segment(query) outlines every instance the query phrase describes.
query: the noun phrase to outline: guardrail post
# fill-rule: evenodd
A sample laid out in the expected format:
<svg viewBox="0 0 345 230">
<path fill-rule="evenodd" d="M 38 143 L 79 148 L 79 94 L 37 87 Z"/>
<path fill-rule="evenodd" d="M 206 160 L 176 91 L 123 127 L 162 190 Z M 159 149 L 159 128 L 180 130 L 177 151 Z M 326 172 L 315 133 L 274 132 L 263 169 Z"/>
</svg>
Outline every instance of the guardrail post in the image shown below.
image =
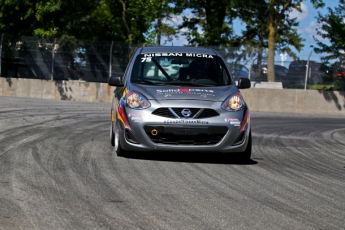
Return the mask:
<svg viewBox="0 0 345 230">
<path fill-rule="evenodd" d="M 112 54 L 113 46 L 113 42 L 112 40 L 110 49 L 109 64 L 109 78 L 112 74 Z"/>
<path fill-rule="evenodd" d="M 54 74 L 54 70 L 55 56 L 55 50 L 56 38 L 54 38 L 54 40 L 52 48 L 52 60 L 51 75 L 51 80 L 53 80 L 54 76 L 53 78 Z"/>
<path fill-rule="evenodd" d="M 4 34 L 2 33 L 0 41 L 0 76 L 1 78 L 2 74 L 1 68 L 2 64 L 1 65 L 2 61 L 2 48 L 3 38 Z"/>
<path fill-rule="evenodd" d="M 54 38 L 54 40 L 52 50 L 52 67 L 50 75 L 50 80 L 52 80 L 53 82 L 54 78 L 54 71 L 55 55 L 55 50 L 56 38 Z"/>
<path fill-rule="evenodd" d="M 304 90 L 306 90 L 308 76 L 309 68 L 309 62 L 312 52 L 313 51 L 311 51 L 308 58 L 306 66 L 306 70 L 305 81 Z"/>
</svg>

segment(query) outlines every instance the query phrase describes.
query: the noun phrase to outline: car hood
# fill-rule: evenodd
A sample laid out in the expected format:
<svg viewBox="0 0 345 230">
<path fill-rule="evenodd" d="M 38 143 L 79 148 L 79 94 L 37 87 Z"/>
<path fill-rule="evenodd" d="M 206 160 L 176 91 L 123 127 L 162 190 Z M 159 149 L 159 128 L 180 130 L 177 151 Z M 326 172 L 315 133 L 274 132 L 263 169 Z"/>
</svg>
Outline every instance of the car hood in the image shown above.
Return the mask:
<svg viewBox="0 0 345 230">
<path fill-rule="evenodd" d="M 230 95 L 236 93 L 240 93 L 237 87 L 233 85 L 226 86 L 208 87 L 183 86 L 155 86 L 141 85 L 133 86 L 132 84 L 131 90 L 133 90 L 141 93 L 145 96 L 150 100 L 196 100 L 219 101 L 223 101 Z"/>
</svg>

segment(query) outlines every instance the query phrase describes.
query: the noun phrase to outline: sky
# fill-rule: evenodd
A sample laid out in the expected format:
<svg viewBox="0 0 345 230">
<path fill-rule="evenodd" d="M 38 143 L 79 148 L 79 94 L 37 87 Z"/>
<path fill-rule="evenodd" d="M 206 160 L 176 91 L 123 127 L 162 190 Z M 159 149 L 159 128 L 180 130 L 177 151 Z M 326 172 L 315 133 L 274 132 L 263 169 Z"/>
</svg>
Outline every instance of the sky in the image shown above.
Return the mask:
<svg viewBox="0 0 345 230">
<path fill-rule="evenodd" d="M 339 0 L 323 0 L 326 6 L 321 9 L 315 9 L 309 1 L 304 1 L 302 8 L 303 12 L 301 13 L 297 11 L 292 13 L 291 17 L 296 17 L 299 22 L 299 27 L 297 27 L 298 31 L 305 40 L 304 44 L 305 44 L 303 50 L 299 53 L 301 57 L 300 59 L 307 59 L 311 52 L 311 59 L 319 60 L 321 55 L 316 53 L 312 52 L 314 50 L 310 46 L 314 45 L 315 46 L 316 44 L 314 40 L 313 36 L 317 36 L 316 31 L 317 27 L 318 27 L 316 18 L 319 11 L 323 15 L 328 14 L 328 7 L 333 9 L 339 5 Z M 328 42 L 319 37 L 317 38 L 326 43 Z"/>
<path fill-rule="evenodd" d="M 328 13 L 327 6 L 333 9 L 339 5 L 339 0 L 324 0 L 325 6 L 321 9 L 317 9 L 313 8 L 312 4 L 307 0 L 302 3 L 302 12 L 294 11 L 291 14 L 291 18 L 296 17 L 299 23 L 298 30 L 298 32 L 304 40 L 305 38 L 304 47 L 300 52 L 296 51 L 297 55 L 300 59 L 308 59 L 308 57 L 311 53 L 311 60 L 320 61 L 320 54 L 316 54 L 310 46 L 317 44 L 315 42 L 312 36 L 316 36 L 317 21 L 316 17 L 319 11 L 323 15 Z M 275 60 L 281 64 L 286 66 L 286 65 L 293 60 L 288 55 L 283 62 L 280 55 L 276 55 Z M 174 46 L 181 45 L 186 45 L 187 43 L 184 37 L 180 36 L 178 40 L 174 39 L 172 43 Z M 243 25 L 240 21 L 236 21 L 234 27 L 235 33 L 240 34 Z M 179 24 L 182 21 L 181 17 L 177 17 L 175 24 Z M 189 13 L 185 12 L 185 15 Z M 323 41 L 326 43 L 328 41 Z"/>
</svg>

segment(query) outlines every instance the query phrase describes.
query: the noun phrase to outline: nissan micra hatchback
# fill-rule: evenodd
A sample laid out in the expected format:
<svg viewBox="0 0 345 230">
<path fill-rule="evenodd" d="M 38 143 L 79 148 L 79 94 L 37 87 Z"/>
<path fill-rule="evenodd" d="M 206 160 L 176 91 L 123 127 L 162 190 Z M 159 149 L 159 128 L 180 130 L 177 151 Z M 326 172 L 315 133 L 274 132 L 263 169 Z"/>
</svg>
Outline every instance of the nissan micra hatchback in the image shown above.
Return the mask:
<svg viewBox="0 0 345 230">
<path fill-rule="evenodd" d="M 109 79 L 109 85 L 116 86 L 112 102 L 111 113 L 110 141 L 119 157 L 127 152 L 152 151 L 168 152 L 210 152 L 237 153 L 242 159 L 250 159 L 252 146 L 249 109 L 244 100 L 239 89 L 250 88 L 250 80 L 246 78 L 239 78 L 237 86 L 225 62 L 219 53 L 213 49 L 190 47 L 176 47 L 159 46 L 139 48 L 132 57 L 124 74 L 114 74 Z"/>
</svg>

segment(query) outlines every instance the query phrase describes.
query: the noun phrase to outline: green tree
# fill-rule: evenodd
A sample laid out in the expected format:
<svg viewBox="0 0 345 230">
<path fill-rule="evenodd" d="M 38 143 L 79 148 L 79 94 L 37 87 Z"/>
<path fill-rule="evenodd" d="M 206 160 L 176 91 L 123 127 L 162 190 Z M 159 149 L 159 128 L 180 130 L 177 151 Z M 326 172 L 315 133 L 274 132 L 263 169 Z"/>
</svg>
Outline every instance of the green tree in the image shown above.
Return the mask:
<svg viewBox="0 0 345 230">
<path fill-rule="evenodd" d="M 275 81 L 274 71 L 272 71 L 274 68 L 274 59 L 277 46 L 277 41 L 279 42 L 278 37 L 279 33 L 284 31 L 283 22 L 289 19 L 289 13 L 294 9 L 302 13 L 301 4 L 304 0 L 268 0 L 267 9 L 267 18 L 268 48 L 267 63 L 269 71 L 268 74 L 268 81 Z M 324 6 L 323 0 L 310 0 L 314 5 L 315 9 L 316 8 Z M 293 22 L 297 25 L 297 22 Z"/>
<path fill-rule="evenodd" d="M 257 53 L 257 67 L 260 71 L 264 57 L 263 56 L 263 52 L 274 45 L 274 49 L 273 56 L 275 52 L 286 53 L 290 56 L 296 58 L 296 55 L 291 47 L 293 47 L 299 51 L 303 48 L 303 40 L 297 32 L 298 23 L 295 18 L 289 18 L 288 11 L 282 12 L 277 11 L 273 14 L 276 20 L 272 23 L 274 26 L 269 27 L 269 22 L 272 21 L 272 16 L 268 10 L 272 1 L 268 2 L 267 0 L 254 0 L 256 1 L 251 1 L 243 7 L 237 6 L 239 10 L 239 16 L 246 24 L 246 28 L 243 32 L 242 37 L 242 44 L 243 44 L 256 49 Z M 274 81 L 274 62 L 268 66 L 268 75 L 271 81 Z M 269 40 L 270 30 L 272 34 L 274 29 L 274 39 Z M 272 52 L 270 56 L 268 57 L 272 58 Z"/>
<path fill-rule="evenodd" d="M 45 0 L 41 0 L 36 3 L 36 10 L 35 14 L 37 23 L 36 27 L 34 31 L 34 35 L 38 37 L 60 37 L 63 35 L 67 35 L 75 37 L 79 39 L 89 39 L 89 25 L 90 15 L 97 5 L 99 1 L 91 0 L 75 0 L 63 1 Z"/>
<path fill-rule="evenodd" d="M 116 41 L 124 41 L 126 36 L 118 31 L 122 30 L 121 23 L 121 18 L 115 16 L 113 13 L 110 1 L 101 1 L 95 8 L 90 15 L 89 24 L 89 32 L 90 30 L 89 36 L 90 40 L 107 41 L 115 40 Z"/>
<path fill-rule="evenodd" d="M 344 12 L 345 4 L 345 0 L 339 0 L 339 5 L 333 9 L 327 7 L 328 13 L 324 15 L 318 12 L 317 20 L 319 27 L 317 30 L 317 35 L 319 36 L 314 36 L 314 41 L 315 39 L 317 45 L 313 48 L 315 52 L 325 54 L 321 59 L 322 61 L 333 66 L 333 70 L 335 73 L 340 69 L 345 69 L 345 17 Z M 345 90 L 345 78 L 339 78 L 335 83 L 336 90 Z"/>
<path fill-rule="evenodd" d="M 230 0 L 207 0 L 203 1 L 197 0 L 189 0 L 188 6 L 191 10 L 191 15 L 183 16 L 183 24 L 179 28 L 181 29 L 186 27 L 187 31 L 182 33 L 182 35 L 186 36 L 189 45 L 200 46 L 217 46 L 221 45 L 226 46 L 236 46 L 240 44 L 234 35 L 234 32 L 231 26 L 233 21 L 237 17 L 237 12 L 233 8 L 234 4 L 233 2 L 238 0 L 228 1 Z"/>
<path fill-rule="evenodd" d="M 0 33 L 7 33 L 16 36 L 21 36 L 54 37 L 59 37 L 63 35 L 73 36 L 82 39 L 88 37 L 89 26 L 88 28 L 90 15 L 92 11 L 98 3 L 98 1 L 92 0 L 72 0 L 66 1 L 44 0 L 34 0 L 30 1 L 26 0 L 18 0 L 12 1 L 4 0 L 0 0 Z"/>
<path fill-rule="evenodd" d="M 345 19 L 344 11 L 345 5 L 345 0 L 339 0 L 339 5 L 333 9 L 331 8 L 327 8 L 328 12 L 327 14 L 323 15 L 319 12 L 317 17 L 317 21 L 319 26 L 317 29 L 317 35 L 319 36 L 314 36 L 314 41 L 315 39 L 317 46 L 313 49 L 317 53 L 323 53 L 324 55 L 322 58 L 323 60 L 328 62 L 333 61 L 337 61 L 344 62 L 345 52 Z M 325 42 L 327 39 L 327 43 Z"/>
<path fill-rule="evenodd" d="M 0 0 L 0 33 L 10 34 L 14 36 L 30 36 L 32 35 L 36 20 L 35 17 L 35 10 L 34 5 L 35 7 L 36 1 L 35 0 L 31 1 L 17 0 L 16 1 Z"/>
<path fill-rule="evenodd" d="M 18 0 L 12 1 L 4 0 L 0 0 L 0 32 L 15 35 L 21 35 L 43 37 L 60 37 L 64 35 L 86 40 L 115 40 L 131 42 L 144 42 L 145 38 L 143 34 L 148 30 L 153 20 L 151 10 L 145 2 L 140 0 L 105 0 L 101 1 L 97 0 L 72 0 L 66 1 L 44 0 L 35 0 L 31 1 L 25 0 Z"/>
<path fill-rule="evenodd" d="M 180 15 L 186 6 L 186 2 L 181 0 L 152 0 L 147 4 L 150 4 L 150 9 L 152 20 L 151 28 L 149 30 L 146 34 L 147 41 L 145 42 L 148 44 L 162 45 L 162 43 L 165 44 L 168 42 L 172 42 L 173 38 L 178 38 L 178 29 L 176 26 L 172 25 L 174 17 L 177 15 Z M 165 41 L 161 41 L 163 36 L 167 38 Z"/>
<path fill-rule="evenodd" d="M 293 9 L 302 12 L 301 5 L 305 0 L 249 0 L 245 3 L 239 0 L 220 0 L 222 1 L 208 0 L 203 1 L 197 0 L 189 0 L 188 7 L 192 9 L 192 16 L 184 16 L 184 22 L 180 28 L 188 28 L 187 32 L 183 33 L 187 38 L 190 45 L 207 46 L 235 46 L 252 44 L 263 48 L 267 47 L 268 81 L 275 81 L 274 70 L 274 58 L 277 51 L 290 53 L 290 56 L 294 54 L 291 49 L 291 45 L 300 50 L 303 46 L 302 42 L 303 40 L 298 34 L 296 28 L 298 25 L 297 19 L 291 19 L 289 15 Z M 234 34 L 232 27 L 233 20 L 238 17 L 248 24 L 241 42 Z M 324 5 L 322 0 L 310 0 L 316 9 Z M 255 44 L 252 39 L 256 37 Z"/>
</svg>

